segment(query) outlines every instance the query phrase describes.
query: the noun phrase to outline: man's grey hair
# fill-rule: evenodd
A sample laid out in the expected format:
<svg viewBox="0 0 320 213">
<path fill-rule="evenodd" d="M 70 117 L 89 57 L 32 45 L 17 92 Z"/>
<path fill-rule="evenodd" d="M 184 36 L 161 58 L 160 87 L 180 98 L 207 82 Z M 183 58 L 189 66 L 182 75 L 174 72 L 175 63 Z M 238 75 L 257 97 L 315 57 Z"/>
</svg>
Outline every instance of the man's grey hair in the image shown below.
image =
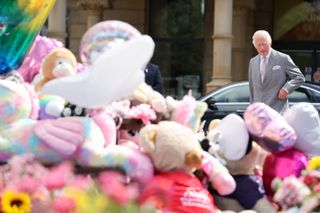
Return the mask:
<svg viewBox="0 0 320 213">
<path fill-rule="evenodd" d="M 266 39 L 270 45 L 272 43 L 272 39 L 270 35 L 267 31 L 263 30 L 259 30 L 255 32 L 252 37 L 252 42 L 255 47 L 255 42 L 257 37 L 258 39 L 258 37 L 261 38 L 261 37 Z"/>
</svg>

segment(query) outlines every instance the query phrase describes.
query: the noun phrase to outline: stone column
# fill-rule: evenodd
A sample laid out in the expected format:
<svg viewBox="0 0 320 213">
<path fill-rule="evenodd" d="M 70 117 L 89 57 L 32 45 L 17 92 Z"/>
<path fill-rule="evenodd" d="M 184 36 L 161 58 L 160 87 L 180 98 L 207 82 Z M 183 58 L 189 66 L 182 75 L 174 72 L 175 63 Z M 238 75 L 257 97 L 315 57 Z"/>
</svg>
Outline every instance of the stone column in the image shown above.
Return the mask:
<svg viewBox="0 0 320 213">
<path fill-rule="evenodd" d="M 214 22 L 213 24 L 214 17 L 213 19 L 214 11 L 214 1 L 210 0 L 206 0 L 205 2 L 205 6 L 204 29 L 204 55 L 203 62 L 202 83 L 202 92 L 205 93 L 206 91 L 206 84 L 210 82 L 211 81 L 213 66 L 212 67 L 213 59 L 213 41 L 212 39 Z"/>
<path fill-rule="evenodd" d="M 48 29 L 47 36 L 53 38 L 54 38 L 64 43 L 67 35 L 66 32 L 66 13 L 67 9 L 66 0 L 57 0 L 54 7 L 49 15 L 48 22 Z"/>
<path fill-rule="evenodd" d="M 232 80 L 236 81 L 243 80 L 248 80 L 248 64 L 252 54 L 252 43 L 253 19 L 253 11 L 255 7 L 254 0 L 234 0 L 233 25 L 233 33 L 234 37 L 233 42 L 232 68 Z"/>
<path fill-rule="evenodd" d="M 104 0 L 78 0 L 77 5 L 81 8 L 85 10 L 87 10 L 87 29 L 99 22 L 102 21 L 103 13 L 105 9 L 113 7 L 112 6 L 112 1 Z"/>
<path fill-rule="evenodd" d="M 214 11 L 214 33 L 212 37 L 213 39 L 213 61 L 212 80 L 206 86 L 206 92 L 210 91 L 220 86 L 231 82 L 231 66 L 232 44 L 232 38 L 233 40 L 232 31 L 232 22 L 233 4 L 233 0 L 215 0 Z"/>
</svg>

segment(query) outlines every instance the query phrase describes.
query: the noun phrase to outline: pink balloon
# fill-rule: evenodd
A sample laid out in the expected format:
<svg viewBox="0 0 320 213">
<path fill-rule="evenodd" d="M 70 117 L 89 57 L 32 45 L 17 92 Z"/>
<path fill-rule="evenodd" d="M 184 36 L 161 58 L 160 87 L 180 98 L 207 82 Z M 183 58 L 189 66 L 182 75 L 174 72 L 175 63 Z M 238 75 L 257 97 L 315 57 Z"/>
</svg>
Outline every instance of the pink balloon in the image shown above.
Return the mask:
<svg viewBox="0 0 320 213">
<path fill-rule="evenodd" d="M 81 40 L 80 49 L 80 54 L 82 62 L 86 65 L 92 65 L 95 60 L 103 53 L 117 45 L 133 38 L 142 35 L 139 31 L 128 23 L 116 20 L 106 21 L 100 22 L 95 25 L 88 30 L 84 35 Z"/>
<path fill-rule="evenodd" d="M 271 186 L 272 180 L 276 177 L 280 178 L 284 178 L 292 175 L 298 177 L 301 175 L 301 171 L 306 168 L 308 159 L 306 155 L 302 152 L 294 149 L 290 149 L 283 152 L 276 153 L 274 154 L 270 154 L 266 157 L 263 169 L 263 182 L 266 192 L 267 196 L 272 197 L 274 193 Z"/>
<path fill-rule="evenodd" d="M 294 130 L 280 114 L 264 103 L 257 102 L 248 106 L 244 114 L 244 118 L 246 126 L 249 132 L 253 138 L 256 142 L 268 151 L 273 152 L 273 153 L 286 150 L 293 147 L 297 138 L 296 134 Z"/>
</svg>

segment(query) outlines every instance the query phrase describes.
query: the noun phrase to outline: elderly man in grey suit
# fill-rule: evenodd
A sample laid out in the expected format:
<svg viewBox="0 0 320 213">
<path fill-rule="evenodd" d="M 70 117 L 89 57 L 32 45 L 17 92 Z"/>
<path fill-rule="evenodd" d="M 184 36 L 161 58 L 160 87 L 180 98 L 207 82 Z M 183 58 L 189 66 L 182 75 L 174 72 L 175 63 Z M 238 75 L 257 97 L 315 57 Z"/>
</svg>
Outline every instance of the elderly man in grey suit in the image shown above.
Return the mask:
<svg viewBox="0 0 320 213">
<path fill-rule="evenodd" d="M 251 103 L 256 102 L 262 102 L 268 105 L 282 114 L 288 107 L 288 95 L 301 85 L 305 80 L 304 76 L 292 60 L 289 55 L 282 53 L 271 48 L 272 39 L 269 33 L 263 30 L 258 30 L 253 35 L 252 40 L 253 44 L 259 54 L 251 59 L 249 65 L 249 76 L 250 98 Z"/>
</svg>

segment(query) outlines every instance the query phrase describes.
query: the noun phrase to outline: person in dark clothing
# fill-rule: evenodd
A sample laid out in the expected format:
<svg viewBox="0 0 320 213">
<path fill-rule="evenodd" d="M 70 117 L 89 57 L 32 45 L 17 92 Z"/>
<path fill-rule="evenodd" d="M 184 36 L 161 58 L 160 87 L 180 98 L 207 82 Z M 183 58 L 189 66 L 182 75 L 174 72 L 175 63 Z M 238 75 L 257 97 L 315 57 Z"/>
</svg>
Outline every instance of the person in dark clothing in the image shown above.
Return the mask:
<svg viewBox="0 0 320 213">
<path fill-rule="evenodd" d="M 164 92 L 163 91 L 163 82 L 159 67 L 160 66 L 150 63 L 148 63 L 144 71 L 145 75 L 145 83 L 149 85 L 153 88 L 153 90 L 157 91 L 160 93 Z"/>
</svg>

